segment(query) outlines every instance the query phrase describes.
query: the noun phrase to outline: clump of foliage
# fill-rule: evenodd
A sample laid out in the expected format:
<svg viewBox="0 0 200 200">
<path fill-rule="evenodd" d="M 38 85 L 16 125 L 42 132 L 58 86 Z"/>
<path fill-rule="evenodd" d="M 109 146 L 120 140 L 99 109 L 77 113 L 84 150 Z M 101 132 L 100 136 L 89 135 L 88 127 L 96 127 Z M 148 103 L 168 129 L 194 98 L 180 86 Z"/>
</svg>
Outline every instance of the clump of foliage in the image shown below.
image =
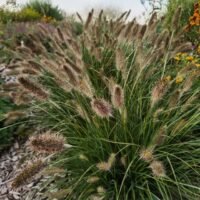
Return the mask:
<svg viewBox="0 0 200 200">
<path fill-rule="evenodd" d="M 166 26 L 170 26 L 170 22 L 172 18 L 177 7 L 180 6 L 183 8 L 182 11 L 182 16 L 180 21 L 180 25 L 183 27 L 187 24 L 189 23 L 189 25 L 191 21 L 188 20 L 191 19 L 192 16 L 195 11 L 195 7 L 198 7 L 197 9 L 199 10 L 199 9 L 198 0 L 169 0 L 167 4 L 167 11 L 165 15 L 166 19 L 165 21 L 166 25 Z M 198 31 L 194 31 L 191 30 L 185 34 L 187 40 L 189 40 L 195 43 L 199 41 L 199 35 Z M 198 21 L 200 20 L 198 19 L 197 19 Z"/>
<path fill-rule="evenodd" d="M 0 8 L 0 23 L 7 23 L 13 20 L 15 16 L 15 13 L 12 12 L 5 9 L 1 7 Z"/>
<path fill-rule="evenodd" d="M 7 66 L 11 73 L 15 73 L 19 85 L 15 89 L 16 94 L 15 101 L 28 105 L 31 119 L 40 129 L 40 135 L 30 139 L 29 144 L 34 151 L 49 153 L 52 157 L 57 151 L 57 146 L 59 152 L 50 165 L 64 170 L 65 175 L 55 181 L 52 190 L 56 188 L 57 192 L 48 194 L 50 198 L 69 199 L 194 199 L 200 198 L 199 186 L 200 164 L 200 137 L 199 133 L 200 127 L 199 81 L 200 73 L 199 68 L 190 63 L 186 63 L 177 71 L 175 57 L 180 53 L 189 51 L 193 48 L 190 42 L 182 42 L 179 24 L 181 9 L 179 8 L 172 19 L 170 29 L 162 29 L 163 19 L 159 19 L 155 13 L 151 17 L 147 25 L 140 25 L 134 20 L 126 24 L 127 11 L 115 20 L 108 20 L 102 11 L 97 18 L 93 18 L 93 11 L 90 12 L 85 24 L 79 15 L 84 30 L 78 37 L 74 35 L 70 24 L 63 24 L 49 33 L 47 27 L 41 24 L 37 26 L 38 31 L 36 35 L 27 33 L 32 42 L 17 47 L 13 55 L 16 60 Z M 26 175 L 21 178 L 19 173 L 20 185 L 13 184 L 17 187 L 26 182 Z M 39 165 L 34 165 L 34 175 Z M 66 139 L 61 139 L 61 133 Z M 46 44 L 42 41 L 46 37 Z"/>
<path fill-rule="evenodd" d="M 42 17 L 38 12 L 32 9 L 28 8 L 24 8 L 18 11 L 10 11 L 4 8 L 0 8 L 0 22 L 4 24 L 6 24 L 10 22 L 20 22 L 35 21 L 39 21 Z"/>
<path fill-rule="evenodd" d="M 35 21 L 37 21 L 41 19 L 41 14 L 34 10 L 35 9 L 28 8 L 25 8 L 21 9 L 18 13 L 17 11 L 15 21 L 20 22 Z"/>
<path fill-rule="evenodd" d="M 50 17 L 53 19 L 57 20 L 58 21 L 63 20 L 64 18 L 63 12 L 57 7 L 59 6 L 53 6 L 51 2 L 48 0 L 31 0 L 31 1 L 27 3 L 24 7 L 24 8 L 28 8 L 33 10 L 37 12 L 41 15 L 43 16 Z"/>
</svg>

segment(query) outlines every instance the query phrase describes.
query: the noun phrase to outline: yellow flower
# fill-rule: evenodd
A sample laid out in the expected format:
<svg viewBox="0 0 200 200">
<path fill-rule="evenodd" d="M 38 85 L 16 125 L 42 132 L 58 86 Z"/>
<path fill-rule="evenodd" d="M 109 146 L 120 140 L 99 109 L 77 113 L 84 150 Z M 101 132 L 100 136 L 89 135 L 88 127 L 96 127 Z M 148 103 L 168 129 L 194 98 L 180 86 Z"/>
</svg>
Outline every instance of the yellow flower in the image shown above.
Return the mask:
<svg viewBox="0 0 200 200">
<path fill-rule="evenodd" d="M 183 53 L 180 52 L 175 55 L 177 56 L 181 56 Z"/>
<path fill-rule="evenodd" d="M 200 68 L 200 64 L 198 63 L 194 65 L 198 68 Z"/>
<path fill-rule="evenodd" d="M 169 75 L 165 77 L 166 82 L 167 81 L 170 81 L 171 80 L 171 76 Z"/>
<path fill-rule="evenodd" d="M 190 61 L 194 60 L 194 57 L 192 56 L 188 56 L 187 55 L 186 60 Z"/>
<path fill-rule="evenodd" d="M 180 75 L 176 77 L 176 83 L 178 84 L 182 82 L 183 82 L 184 79 L 182 75 L 181 77 Z"/>
<path fill-rule="evenodd" d="M 187 56 L 189 54 L 185 53 L 182 53 L 182 56 Z"/>
<path fill-rule="evenodd" d="M 200 55 L 200 44 L 197 49 L 197 53 L 199 53 Z"/>
<path fill-rule="evenodd" d="M 180 57 L 176 56 L 174 58 L 175 60 L 180 61 L 182 59 Z"/>
</svg>

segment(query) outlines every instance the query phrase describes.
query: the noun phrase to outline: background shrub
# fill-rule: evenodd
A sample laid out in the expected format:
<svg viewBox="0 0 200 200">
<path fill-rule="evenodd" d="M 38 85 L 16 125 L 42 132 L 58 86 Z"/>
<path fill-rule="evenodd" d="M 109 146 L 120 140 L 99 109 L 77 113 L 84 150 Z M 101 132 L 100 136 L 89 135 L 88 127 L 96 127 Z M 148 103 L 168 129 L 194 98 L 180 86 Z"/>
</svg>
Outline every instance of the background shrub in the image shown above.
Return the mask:
<svg viewBox="0 0 200 200">
<path fill-rule="evenodd" d="M 62 11 L 57 7 L 59 6 L 53 6 L 51 2 L 48 0 L 32 0 L 23 7 L 25 8 L 29 8 L 36 11 L 37 12 L 41 15 L 43 16 L 50 17 L 54 19 L 59 21 L 64 19 L 64 17 Z"/>
<path fill-rule="evenodd" d="M 35 21 L 39 21 L 41 18 L 42 17 L 41 14 L 34 10 L 35 9 L 29 8 L 23 8 L 18 12 L 16 14 L 15 20 L 16 22 L 20 22 Z"/>
</svg>

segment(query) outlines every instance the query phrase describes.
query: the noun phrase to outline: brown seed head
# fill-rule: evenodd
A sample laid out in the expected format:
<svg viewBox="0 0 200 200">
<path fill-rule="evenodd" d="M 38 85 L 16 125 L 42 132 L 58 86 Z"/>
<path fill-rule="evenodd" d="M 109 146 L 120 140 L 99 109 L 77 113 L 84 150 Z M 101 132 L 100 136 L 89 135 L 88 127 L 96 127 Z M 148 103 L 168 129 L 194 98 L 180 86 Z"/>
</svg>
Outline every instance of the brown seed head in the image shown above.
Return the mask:
<svg viewBox="0 0 200 200">
<path fill-rule="evenodd" d="M 107 117 L 113 116 L 112 115 L 112 108 L 110 104 L 110 102 L 109 104 L 106 100 L 102 99 L 92 99 L 91 104 L 93 110 L 98 116 L 102 118 Z"/>
<path fill-rule="evenodd" d="M 19 77 L 18 80 L 19 82 L 24 88 L 25 89 L 30 92 L 36 97 L 41 100 L 46 100 L 48 97 L 48 93 L 44 90 L 42 86 L 37 85 L 33 82 L 31 81 L 27 78 L 23 77 Z"/>
<path fill-rule="evenodd" d="M 113 106 L 117 109 L 119 109 L 123 107 L 124 103 L 124 92 L 122 88 L 120 87 L 122 86 L 120 86 L 116 84 L 116 86 L 115 84 L 111 92 L 111 98 Z"/>
<path fill-rule="evenodd" d="M 26 167 L 25 168 L 22 172 L 17 175 L 12 183 L 12 188 L 17 188 L 25 184 L 36 175 L 45 167 L 45 163 L 41 160 L 38 160 L 34 162 L 35 163 L 30 164 Z"/>
<path fill-rule="evenodd" d="M 43 153 L 47 153 L 49 154 L 62 151 L 64 149 L 65 139 L 64 137 L 56 133 L 50 133 L 48 130 L 48 132 L 34 136 L 32 136 L 29 140 L 28 144 L 31 149 L 36 152 Z"/>
<path fill-rule="evenodd" d="M 153 153 L 153 149 L 151 146 L 150 148 L 142 149 L 140 152 L 140 159 L 141 159 L 147 162 L 151 162 L 154 158 Z"/>
<path fill-rule="evenodd" d="M 151 169 L 154 176 L 159 177 L 165 177 L 166 175 L 164 166 L 162 162 L 160 161 L 153 160 L 155 161 L 151 162 L 150 166 L 149 166 Z"/>
</svg>

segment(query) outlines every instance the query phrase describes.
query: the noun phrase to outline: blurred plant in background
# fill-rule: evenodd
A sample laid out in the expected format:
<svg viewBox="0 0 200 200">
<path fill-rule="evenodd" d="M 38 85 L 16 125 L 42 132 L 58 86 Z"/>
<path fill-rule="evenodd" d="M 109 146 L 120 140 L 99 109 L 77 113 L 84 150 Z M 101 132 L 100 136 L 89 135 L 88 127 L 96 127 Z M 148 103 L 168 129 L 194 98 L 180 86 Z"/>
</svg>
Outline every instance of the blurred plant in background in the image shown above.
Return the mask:
<svg viewBox="0 0 200 200">
<path fill-rule="evenodd" d="M 54 19 L 58 21 L 60 21 L 64 19 L 64 14 L 58 6 L 53 6 L 50 0 L 33 0 L 29 1 L 26 5 L 25 3 L 24 8 L 32 9 L 33 10 L 40 14 L 42 16 L 48 17 L 52 19 Z"/>
</svg>

